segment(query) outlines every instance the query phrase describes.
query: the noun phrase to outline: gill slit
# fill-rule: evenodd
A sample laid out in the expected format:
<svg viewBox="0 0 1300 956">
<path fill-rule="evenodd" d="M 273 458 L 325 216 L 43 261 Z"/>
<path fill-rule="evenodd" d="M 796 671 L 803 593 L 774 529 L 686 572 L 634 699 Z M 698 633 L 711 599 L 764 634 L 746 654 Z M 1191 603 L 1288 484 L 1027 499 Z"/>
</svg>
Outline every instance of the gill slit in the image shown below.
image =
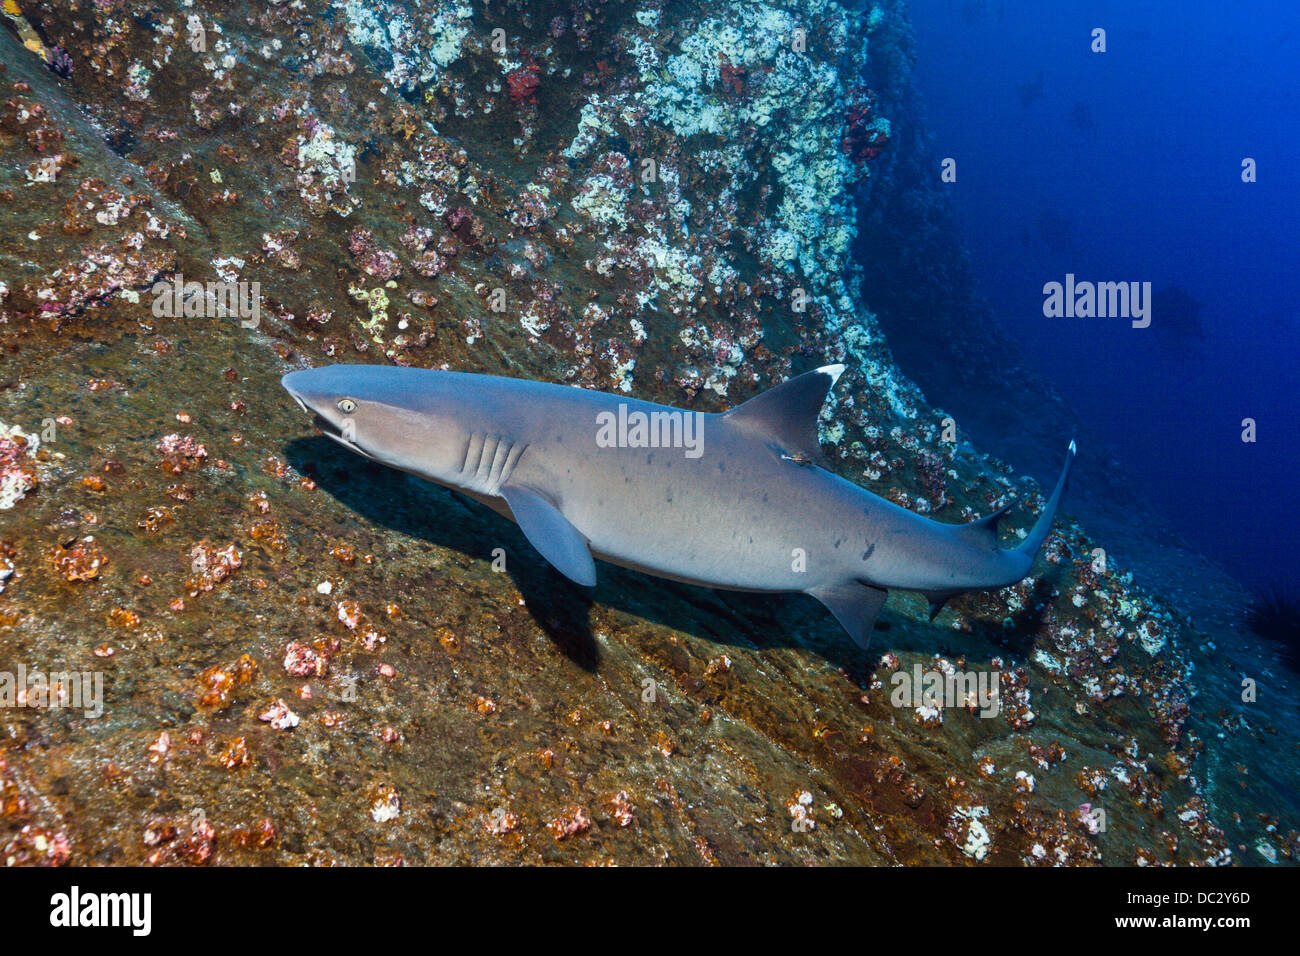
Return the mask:
<svg viewBox="0 0 1300 956">
<path fill-rule="evenodd" d="M 469 438 L 460 472 L 464 486 L 495 495 L 503 484 L 509 480 L 510 476 L 527 446 L 502 437 L 475 431 Z"/>
</svg>

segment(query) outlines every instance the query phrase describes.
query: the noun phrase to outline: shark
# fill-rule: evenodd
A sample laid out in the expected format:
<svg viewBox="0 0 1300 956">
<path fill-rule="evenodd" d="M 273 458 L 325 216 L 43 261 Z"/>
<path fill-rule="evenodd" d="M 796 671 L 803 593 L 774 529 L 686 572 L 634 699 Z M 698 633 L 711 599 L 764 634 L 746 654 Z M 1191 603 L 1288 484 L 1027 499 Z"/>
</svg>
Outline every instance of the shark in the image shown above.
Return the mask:
<svg viewBox="0 0 1300 956">
<path fill-rule="evenodd" d="M 537 552 L 566 578 L 583 587 L 596 585 L 596 560 L 671 580 L 727 591 L 808 594 L 823 604 L 857 645 L 865 649 L 890 589 L 917 591 L 929 599 L 931 622 L 950 598 L 965 592 L 1000 589 L 1026 578 L 1050 530 L 1078 447 L 1071 439 L 1058 482 L 1032 527 L 1014 547 L 1000 547 L 998 523 L 1012 504 L 967 524 L 946 524 L 905 509 L 832 472 L 822 456 L 817 419 L 845 365 L 827 365 L 789 379 L 722 413 L 704 413 L 578 387 L 475 373 L 369 365 L 343 364 L 292 371 L 281 384 L 323 434 L 358 455 L 462 493 L 514 521 Z"/>
</svg>

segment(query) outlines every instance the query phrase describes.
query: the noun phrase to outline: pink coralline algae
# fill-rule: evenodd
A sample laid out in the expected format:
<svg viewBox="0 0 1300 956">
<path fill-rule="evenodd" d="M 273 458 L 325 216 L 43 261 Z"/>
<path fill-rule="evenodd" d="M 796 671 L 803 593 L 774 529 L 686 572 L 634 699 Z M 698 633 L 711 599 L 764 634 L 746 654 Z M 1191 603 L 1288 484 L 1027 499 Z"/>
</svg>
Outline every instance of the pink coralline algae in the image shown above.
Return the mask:
<svg viewBox="0 0 1300 956">
<path fill-rule="evenodd" d="M 525 230 L 534 230 L 554 215 L 554 208 L 546 202 L 540 190 L 529 189 L 520 193 L 509 207 L 508 218 L 512 225 Z"/>
<path fill-rule="evenodd" d="M 283 664 L 285 671 L 290 675 L 299 677 L 322 676 L 327 672 L 328 664 L 328 658 L 309 645 L 296 641 L 290 643 L 286 646 Z"/>
<path fill-rule="evenodd" d="M 496 541 L 456 548 L 455 534 L 414 545 L 386 518 L 444 498 L 417 497 L 377 471 L 345 473 L 325 441 L 275 385 L 286 370 L 340 361 L 491 372 L 613 391 L 705 412 L 722 411 L 798 371 L 831 362 L 848 366 L 819 424 L 828 466 L 841 476 L 948 525 L 970 521 L 1014 502 L 1001 530 L 1005 547 L 1043 506 L 1044 491 L 967 443 L 940 436 L 943 418 L 891 359 L 870 290 L 908 280 L 852 253 L 861 216 L 857 187 L 886 216 L 906 190 L 935 201 L 915 176 L 895 175 L 926 158 L 891 130 L 916 123 L 898 93 L 908 85 L 905 1 L 28 3 L 78 82 L 64 83 L 33 59 L 0 65 L 0 152 L 15 181 L 0 185 L 8 271 L 0 277 L 6 421 L 0 428 L 0 628 L 35 657 L 64 661 L 84 635 L 84 650 L 131 680 L 113 680 L 111 706 L 97 723 L 36 711 L 21 716 L 30 740 L 56 740 L 57 749 L 0 744 L 0 861 L 278 864 L 648 862 L 1069 863 L 1296 861 L 1294 723 L 1267 701 L 1244 704 L 1226 655 L 1197 649 L 1231 636 L 1188 620 L 1096 556 L 1099 544 L 1062 520 L 1043 549 L 1034 577 L 999 591 L 956 598 L 932 625 L 919 599 L 897 599 L 876 636 L 878 666 L 808 601 L 750 610 L 658 593 L 665 615 L 601 612 L 597 668 L 569 667 L 552 640 L 569 600 L 487 570 Z M 261 283 L 260 329 L 151 314 L 152 286 L 185 280 Z M 946 674 L 997 672 L 998 711 L 985 719 L 966 695 L 922 713 L 891 703 L 888 679 L 918 663 Z M 944 217 L 894 233 L 903 260 L 953 247 Z M 710 751 L 719 786 L 701 788 L 698 759 L 711 722 L 748 728 L 734 746 Z M 787 632 L 810 636 L 809 647 L 731 643 L 720 656 L 715 636 Z M 629 676 L 653 674 L 661 704 L 628 712 Z M 151 781 L 165 766 L 170 789 L 188 796 L 166 817 Z M 1057 432 L 1058 415 L 1046 405 L 1037 433 Z M 175 697 L 198 710 L 176 730 Z M 200 55 L 186 43 L 201 25 L 209 49 Z M 545 565 L 510 551 L 511 570 Z"/>
<path fill-rule="evenodd" d="M 485 229 L 482 220 L 467 207 L 461 206 L 446 212 L 444 219 L 448 227 L 460 238 L 469 245 L 477 245 L 484 239 Z"/>
<path fill-rule="evenodd" d="M 540 84 L 539 75 L 539 68 L 536 63 L 530 62 L 506 74 L 510 98 L 516 103 L 536 104 L 536 92 Z"/>
<path fill-rule="evenodd" d="M 242 556 L 233 543 L 222 549 L 213 548 L 206 540 L 192 546 L 190 553 L 190 564 L 193 575 L 185 584 L 190 597 L 211 591 L 215 586 L 228 578 L 242 566 Z"/>
<path fill-rule="evenodd" d="M 160 440 L 157 447 L 163 456 L 160 466 L 166 471 L 177 474 L 199 467 L 208 457 L 207 447 L 190 437 L 173 433 L 165 436 Z"/>
<path fill-rule="evenodd" d="M 370 230 L 358 227 L 349 234 L 349 250 L 357 263 L 368 275 L 385 281 L 397 278 L 402 272 L 402 265 L 396 253 L 380 246 L 376 243 Z"/>
<path fill-rule="evenodd" d="M 70 78 L 72 74 L 72 61 L 70 55 L 60 47 L 55 46 L 48 49 L 45 56 L 46 65 L 55 74 L 64 78 Z"/>
<path fill-rule="evenodd" d="M 53 320 L 56 330 L 64 318 L 79 314 L 90 308 L 106 305 L 112 295 L 122 289 L 133 290 L 146 289 L 173 267 L 175 260 L 174 252 L 152 252 L 130 248 L 120 249 L 107 242 L 96 247 L 84 250 L 81 258 L 55 271 L 42 286 L 29 292 L 39 303 L 39 311 Z"/>
<path fill-rule="evenodd" d="M 277 699 L 259 713 L 258 719 L 269 724 L 273 730 L 279 731 L 292 729 L 298 725 L 299 719 L 295 713 L 291 710 L 283 699 Z"/>
<path fill-rule="evenodd" d="M 412 260 L 411 267 L 418 275 L 428 278 L 436 278 L 446 267 L 446 259 L 434 250 L 430 249 L 422 252 Z"/>
<path fill-rule="evenodd" d="M 548 827 L 556 840 L 563 840 L 567 838 L 588 831 L 593 823 L 585 809 L 579 806 L 571 806 L 549 822 Z"/>
<path fill-rule="evenodd" d="M 32 439 L 19 429 L 7 429 L 0 423 L 0 508 L 10 508 L 38 485 L 38 479 L 30 455 L 32 448 Z"/>
<path fill-rule="evenodd" d="M 733 65 L 725 53 L 718 53 L 720 77 L 722 86 L 734 94 L 739 95 L 743 93 L 747 70 L 742 67 L 737 67 Z"/>
<path fill-rule="evenodd" d="M 846 130 L 841 149 L 857 165 L 876 159 L 889 143 L 888 127 L 876 114 L 875 95 L 868 89 L 857 87 L 849 92 L 849 104 L 846 114 Z"/>
</svg>

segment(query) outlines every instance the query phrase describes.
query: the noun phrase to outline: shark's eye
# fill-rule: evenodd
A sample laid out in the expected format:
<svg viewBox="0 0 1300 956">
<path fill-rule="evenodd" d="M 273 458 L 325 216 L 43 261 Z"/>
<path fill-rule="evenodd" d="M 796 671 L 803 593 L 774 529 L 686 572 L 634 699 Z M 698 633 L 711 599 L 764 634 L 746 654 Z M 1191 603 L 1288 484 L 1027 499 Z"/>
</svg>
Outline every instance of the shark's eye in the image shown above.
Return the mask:
<svg viewBox="0 0 1300 956">
<path fill-rule="evenodd" d="M 356 402 L 347 398 L 337 401 L 337 408 L 345 414 L 351 414 L 356 410 L 357 406 Z"/>
</svg>

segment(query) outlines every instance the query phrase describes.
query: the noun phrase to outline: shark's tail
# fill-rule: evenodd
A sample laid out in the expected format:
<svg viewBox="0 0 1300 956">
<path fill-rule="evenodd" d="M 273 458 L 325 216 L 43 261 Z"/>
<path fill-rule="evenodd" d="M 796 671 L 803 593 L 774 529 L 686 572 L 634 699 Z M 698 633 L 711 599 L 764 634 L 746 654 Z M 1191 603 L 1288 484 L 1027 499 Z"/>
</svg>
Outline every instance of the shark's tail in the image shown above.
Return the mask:
<svg viewBox="0 0 1300 956">
<path fill-rule="evenodd" d="M 1032 558 L 1037 552 L 1049 533 L 1077 451 L 1076 442 L 1072 439 L 1069 445 L 1066 459 L 1056 486 L 1043 511 L 1023 542 L 1015 550 Z"/>
</svg>

